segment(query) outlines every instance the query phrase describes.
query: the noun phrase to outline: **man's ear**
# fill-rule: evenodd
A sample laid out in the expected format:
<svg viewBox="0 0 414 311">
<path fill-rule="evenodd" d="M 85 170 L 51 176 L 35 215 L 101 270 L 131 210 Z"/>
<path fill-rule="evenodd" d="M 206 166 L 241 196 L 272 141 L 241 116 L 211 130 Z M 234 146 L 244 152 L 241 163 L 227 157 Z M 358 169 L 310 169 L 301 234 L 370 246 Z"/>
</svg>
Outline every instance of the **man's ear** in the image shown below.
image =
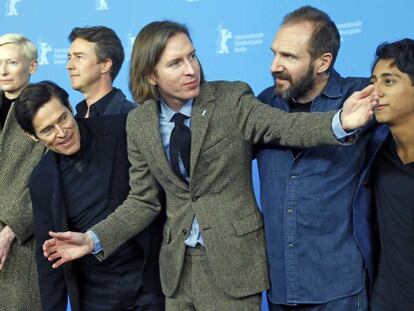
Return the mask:
<svg viewBox="0 0 414 311">
<path fill-rule="evenodd" d="M 111 59 L 109 58 L 107 58 L 101 62 L 102 66 L 101 68 L 101 72 L 102 74 L 109 73 L 112 67 L 113 63 Z"/>
<path fill-rule="evenodd" d="M 316 71 L 318 74 L 326 72 L 330 68 L 332 61 L 333 58 L 332 53 L 328 52 L 326 53 L 325 53 L 321 56 L 317 58 L 316 65 Z"/>
<path fill-rule="evenodd" d="M 25 133 L 24 131 L 25 135 L 31 139 L 36 142 L 39 142 L 39 140 L 36 136 L 25 131 Z"/>
</svg>

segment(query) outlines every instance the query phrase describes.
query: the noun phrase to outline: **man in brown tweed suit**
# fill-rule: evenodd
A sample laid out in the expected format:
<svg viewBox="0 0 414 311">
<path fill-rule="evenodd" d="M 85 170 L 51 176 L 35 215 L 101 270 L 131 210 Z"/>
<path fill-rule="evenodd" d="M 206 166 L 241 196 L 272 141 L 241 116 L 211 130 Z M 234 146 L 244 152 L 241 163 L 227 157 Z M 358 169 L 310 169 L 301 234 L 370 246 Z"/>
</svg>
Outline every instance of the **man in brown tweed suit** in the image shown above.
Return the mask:
<svg viewBox="0 0 414 311">
<path fill-rule="evenodd" d="M 44 148 L 34 143 L 25 135 L 15 120 L 14 111 L 14 101 L 37 68 L 37 51 L 33 43 L 21 35 L 13 34 L 7 34 L 0 37 L 0 87 L 2 91 L 0 95 L 0 233 L 0 310 L 40 310 L 40 304 L 36 268 L 34 257 L 34 242 L 32 228 L 32 212 L 30 199 L 28 193 L 28 180 L 33 168 L 41 158 Z"/>
<path fill-rule="evenodd" d="M 255 98 L 247 85 L 240 82 L 206 82 L 187 29 L 181 24 L 165 21 L 150 23 L 141 30 L 135 41 L 131 61 L 130 86 L 135 100 L 144 104 L 129 114 L 127 124 L 131 190 L 127 199 L 113 214 L 84 234 L 70 232 L 50 234 L 55 238 L 44 242 L 44 254 L 55 261 L 55 267 L 91 252 L 101 250 L 97 257 L 104 259 L 131 236 L 145 227 L 160 212 L 159 194 L 162 186 L 165 192 L 167 221 L 164 227 L 160 258 L 161 283 L 166 299 L 166 310 L 260 310 L 261 292 L 269 287 L 262 218 L 252 190 L 251 166 L 253 144 L 264 143 L 308 147 L 320 144 L 338 144 L 332 133 L 332 119 L 335 113 L 317 114 L 289 114 L 262 104 Z M 350 99 L 342 112 L 342 126 L 348 130 L 363 125 L 373 112 L 369 98 L 371 88 Z M 186 135 L 191 127 L 191 145 L 188 165 L 185 148 L 179 149 L 178 166 L 173 152 L 175 131 L 180 130 L 182 134 L 177 140 L 181 145 Z"/>
</svg>

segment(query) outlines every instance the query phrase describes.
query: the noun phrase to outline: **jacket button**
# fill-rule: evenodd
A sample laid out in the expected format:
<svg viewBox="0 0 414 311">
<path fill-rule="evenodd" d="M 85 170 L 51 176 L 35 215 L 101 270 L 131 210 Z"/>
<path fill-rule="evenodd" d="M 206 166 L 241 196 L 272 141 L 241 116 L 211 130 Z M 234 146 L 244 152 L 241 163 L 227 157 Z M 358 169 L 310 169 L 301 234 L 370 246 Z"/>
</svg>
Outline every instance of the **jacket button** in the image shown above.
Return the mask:
<svg viewBox="0 0 414 311">
<path fill-rule="evenodd" d="M 183 229 L 182 231 L 183 235 L 187 235 L 188 232 L 187 229 Z"/>
</svg>

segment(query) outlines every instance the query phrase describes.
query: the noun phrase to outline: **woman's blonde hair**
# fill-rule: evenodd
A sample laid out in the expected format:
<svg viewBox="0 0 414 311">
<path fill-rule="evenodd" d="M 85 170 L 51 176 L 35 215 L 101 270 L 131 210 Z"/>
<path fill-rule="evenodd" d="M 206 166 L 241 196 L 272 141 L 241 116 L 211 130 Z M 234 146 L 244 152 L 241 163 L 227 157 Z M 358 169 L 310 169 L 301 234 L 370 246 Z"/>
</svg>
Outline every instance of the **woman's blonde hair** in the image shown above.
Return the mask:
<svg viewBox="0 0 414 311">
<path fill-rule="evenodd" d="M 36 46 L 33 44 L 34 43 L 22 35 L 20 34 L 13 33 L 9 33 L 1 36 L 0 37 L 0 46 L 2 46 L 8 44 L 14 44 L 18 45 L 21 49 L 22 54 L 24 55 L 29 62 L 33 61 L 38 59 L 38 52 Z"/>
</svg>

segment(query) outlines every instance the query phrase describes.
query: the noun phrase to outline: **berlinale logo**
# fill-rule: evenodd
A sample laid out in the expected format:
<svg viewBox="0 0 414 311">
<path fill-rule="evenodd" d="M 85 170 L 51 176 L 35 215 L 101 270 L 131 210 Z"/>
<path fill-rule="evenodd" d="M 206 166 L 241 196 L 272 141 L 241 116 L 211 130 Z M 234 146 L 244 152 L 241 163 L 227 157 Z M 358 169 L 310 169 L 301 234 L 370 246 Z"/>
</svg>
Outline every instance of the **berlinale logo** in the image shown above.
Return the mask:
<svg viewBox="0 0 414 311">
<path fill-rule="evenodd" d="M 219 25 L 218 30 L 218 38 L 216 42 L 217 47 L 216 52 L 218 54 L 226 54 L 230 53 L 228 45 L 228 40 L 234 37 L 233 36 L 232 32 L 228 29 L 221 26 L 223 25 Z"/>
<path fill-rule="evenodd" d="M 9 16 L 17 16 L 19 15 L 17 10 L 16 8 L 16 4 L 22 1 L 20 0 L 8 0 L 5 5 L 6 7 L 6 15 Z"/>
<path fill-rule="evenodd" d="M 108 5 L 107 0 L 96 0 L 96 10 L 98 11 L 109 10 L 109 9 Z"/>
<path fill-rule="evenodd" d="M 43 41 L 39 39 L 38 41 L 39 43 L 39 60 L 38 64 L 41 65 L 49 65 L 49 62 L 47 56 L 48 52 L 51 52 L 52 50 L 52 46 L 47 42 Z"/>
<path fill-rule="evenodd" d="M 130 58 L 132 53 L 132 51 L 134 44 L 136 36 L 135 36 L 128 32 L 127 39 L 128 44 L 126 49 L 126 53 L 125 53 L 127 58 Z"/>
</svg>

